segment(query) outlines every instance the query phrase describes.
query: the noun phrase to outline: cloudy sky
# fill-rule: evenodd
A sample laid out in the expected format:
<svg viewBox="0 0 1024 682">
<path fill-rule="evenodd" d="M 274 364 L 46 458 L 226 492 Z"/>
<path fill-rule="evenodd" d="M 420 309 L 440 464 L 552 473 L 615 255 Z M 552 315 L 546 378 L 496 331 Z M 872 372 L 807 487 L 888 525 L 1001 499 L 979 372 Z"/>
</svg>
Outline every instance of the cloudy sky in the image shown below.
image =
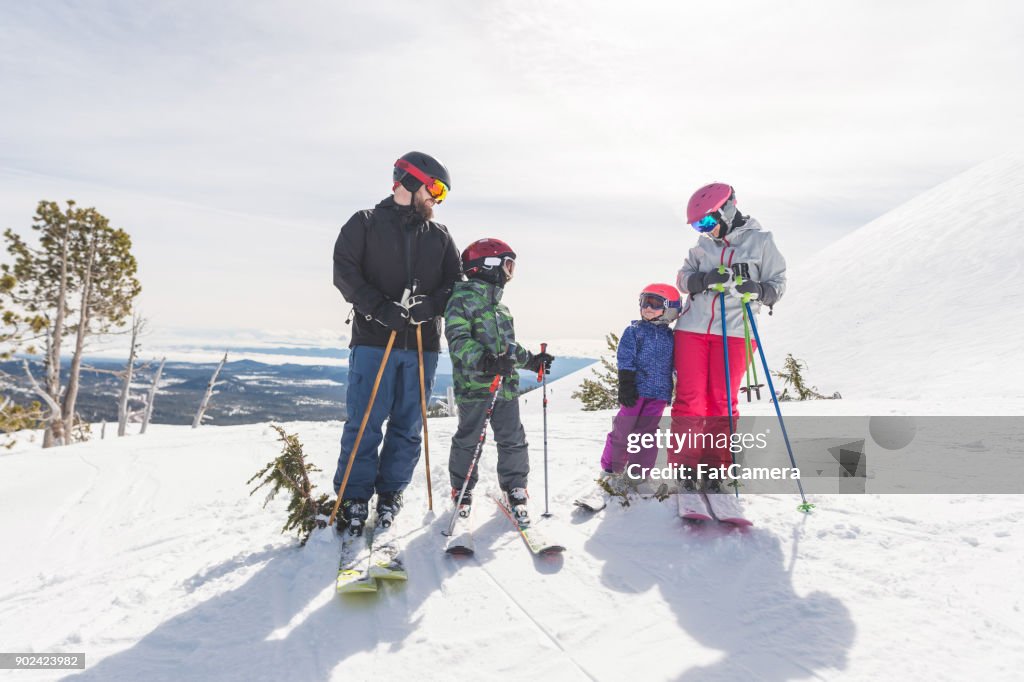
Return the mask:
<svg viewBox="0 0 1024 682">
<path fill-rule="evenodd" d="M 96 207 L 133 236 L 144 290 L 140 306 L 158 334 L 201 337 L 239 332 L 247 337 L 341 344 L 348 307 L 331 284 L 331 252 L 338 228 L 353 213 L 387 196 L 393 159 L 415 148 L 445 160 L 454 175 L 451 197 L 437 212 L 461 247 L 482 236 L 503 237 L 520 253 L 519 268 L 507 296 L 521 336 L 534 340 L 593 338 L 623 327 L 634 314 L 636 292 L 650 281 L 671 281 L 695 235 L 683 222 L 685 200 L 701 184 L 720 179 L 736 186 L 741 208 L 771 229 L 794 269 L 830 243 L 913 196 L 1019 142 L 1024 116 L 1020 71 L 1024 61 L 1024 10 L 1014 2 L 598 2 L 551 0 L 356 3 L 340 2 L 54 2 L 0 3 L 0 227 L 27 231 L 38 199 L 71 199 Z"/>
</svg>

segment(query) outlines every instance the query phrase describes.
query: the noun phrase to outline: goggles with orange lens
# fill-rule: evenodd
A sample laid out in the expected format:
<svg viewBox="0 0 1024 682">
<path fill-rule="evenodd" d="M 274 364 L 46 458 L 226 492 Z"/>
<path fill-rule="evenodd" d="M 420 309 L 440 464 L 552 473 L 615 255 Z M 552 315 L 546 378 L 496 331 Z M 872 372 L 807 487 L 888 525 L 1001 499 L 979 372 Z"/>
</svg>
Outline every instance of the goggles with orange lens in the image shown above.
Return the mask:
<svg viewBox="0 0 1024 682">
<path fill-rule="evenodd" d="M 423 183 L 430 195 L 436 203 L 441 203 L 447 197 L 448 191 L 448 187 L 440 179 L 428 176 L 410 163 L 402 159 L 400 159 L 394 163 L 396 167 L 408 173 L 418 180 Z"/>
</svg>

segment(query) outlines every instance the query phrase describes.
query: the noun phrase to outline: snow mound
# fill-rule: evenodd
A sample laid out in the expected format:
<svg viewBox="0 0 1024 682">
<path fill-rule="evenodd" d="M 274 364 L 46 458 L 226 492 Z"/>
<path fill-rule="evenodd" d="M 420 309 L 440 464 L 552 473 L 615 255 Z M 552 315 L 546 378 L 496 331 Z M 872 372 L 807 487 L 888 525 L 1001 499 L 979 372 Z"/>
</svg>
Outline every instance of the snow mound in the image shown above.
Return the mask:
<svg viewBox="0 0 1024 682">
<path fill-rule="evenodd" d="M 1022 264 L 1024 254 L 1024 157 L 1015 153 L 986 162 L 914 198 L 821 251 L 813 260 L 790 267 L 788 288 L 773 317 L 760 315 L 771 366 L 779 369 L 787 352 L 807 361 L 811 381 L 827 394 L 838 389 L 845 397 L 923 399 L 943 395 L 967 405 L 974 399 L 999 398 L 1019 400 L 1024 396 L 1024 364 L 1018 362 L 1024 323 Z"/>
</svg>

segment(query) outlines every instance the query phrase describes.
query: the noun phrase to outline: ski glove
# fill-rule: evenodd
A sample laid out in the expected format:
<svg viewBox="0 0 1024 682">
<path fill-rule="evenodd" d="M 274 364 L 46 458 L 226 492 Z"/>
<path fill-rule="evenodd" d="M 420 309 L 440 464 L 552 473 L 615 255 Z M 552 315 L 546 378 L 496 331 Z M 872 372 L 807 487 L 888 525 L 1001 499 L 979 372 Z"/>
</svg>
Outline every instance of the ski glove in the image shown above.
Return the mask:
<svg viewBox="0 0 1024 682">
<path fill-rule="evenodd" d="M 745 295 L 749 294 L 749 300 L 758 300 L 766 305 L 771 306 L 778 300 L 778 295 L 775 289 L 769 284 L 736 278 L 741 283 L 738 283 L 730 289 L 731 295 L 742 300 Z"/>
<path fill-rule="evenodd" d="M 698 272 L 691 275 L 687 278 L 686 286 L 689 293 L 694 294 L 699 294 L 717 285 L 726 285 L 732 281 L 732 272 L 728 269 L 724 272 L 720 272 L 716 269 L 705 273 Z"/>
<path fill-rule="evenodd" d="M 485 374 L 493 376 L 500 375 L 506 377 L 511 376 L 516 371 L 514 358 L 507 355 L 496 356 L 491 351 L 486 352 L 481 361 L 481 369 Z"/>
<path fill-rule="evenodd" d="M 760 298 L 763 293 L 762 285 L 757 282 L 749 280 L 744 280 L 738 276 L 737 283 L 730 290 L 730 294 L 736 298 L 742 299 L 747 296 L 749 296 L 748 300 L 756 300 Z"/>
<path fill-rule="evenodd" d="M 551 365 L 555 357 L 545 352 L 535 354 L 531 353 L 529 358 L 523 367 L 533 373 L 539 373 L 541 366 L 543 365 L 545 374 L 550 374 Z"/>
<path fill-rule="evenodd" d="M 418 295 L 410 298 L 408 302 L 408 310 L 411 324 L 418 325 L 426 322 L 437 316 L 434 304 L 426 295 Z"/>
<path fill-rule="evenodd" d="M 632 370 L 619 370 L 618 375 L 618 398 L 620 403 L 627 407 L 631 407 L 635 406 L 639 398 L 638 390 L 636 384 L 636 372 Z"/>
<path fill-rule="evenodd" d="M 409 322 L 409 313 L 400 303 L 393 301 L 385 301 L 376 307 L 373 314 L 365 317 L 374 320 L 386 328 L 396 331 L 401 331 L 405 329 Z"/>
</svg>

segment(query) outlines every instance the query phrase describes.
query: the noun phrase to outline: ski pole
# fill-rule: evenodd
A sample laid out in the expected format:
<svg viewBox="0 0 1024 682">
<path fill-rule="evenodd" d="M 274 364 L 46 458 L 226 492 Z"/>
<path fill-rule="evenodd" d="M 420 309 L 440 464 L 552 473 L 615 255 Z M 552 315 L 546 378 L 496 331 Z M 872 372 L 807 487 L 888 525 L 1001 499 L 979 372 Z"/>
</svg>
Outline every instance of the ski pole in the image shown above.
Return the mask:
<svg viewBox="0 0 1024 682">
<path fill-rule="evenodd" d="M 333 526 L 350 474 L 355 457 L 376 398 L 378 390 L 389 356 L 397 334 L 396 330 L 392 330 L 387 343 L 371 394 L 358 431 L 354 445 L 350 453 L 342 481 L 338 491 L 337 498 L 328 523 Z"/>
<path fill-rule="evenodd" d="M 750 332 L 749 320 L 745 304 L 749 302 L 748 295 L 744 295 L 743 301 L 744 307 L 742 308 L 747 362 L 747 381 L 748 403 L 751 399 L 751 392 L 756 393 L 757 399 L 761 400 L 760 391 L 761 386 L 757 372 L 757 365 L 754 354 Z M 751 372 L 753 377 L 753 385 L 750 380 Z"/>
<path fill-rule="evenodd" d="M 481 431 L 474 455 L 471 461 L 464 481 L 455 505 L 449 525 L 443 534 L 447 536 L 452 535 L 458 515 L 458 509 L 461 504 L 473 472 L 482 452 L 486 436 L 488 422 L 495 408 L 503 378 L 499 373 L 494 378 L 490 386 L 492 397 L 484 417 Z"/>
<path fill-rule="evenodd" d="M 757 370 L 757 366 L 752 345 L 752 341 L 748 338 L 748 355 L 751 369 L 753 374 L 754 384 L 754 388 L 758 400 L 761 400 L 760 389 L 762 386 L 759 381 Z M 749 337 L 749 323 L 746 314 L 746 309 L 744 306 L 745 319 L 745 323 L 747 327 Z"/>
<path fill-rule="evenodd" d="M 748 404 L 752 400 L 751 367 L 752 353 L 752 349 L 750 345 L 750 333 L 745 308 L 741 308 L 744 326 L 745 377 L 746 384 L 745 388 Z"/>
<path fill-rule="evenodd" d="M 419 366 L 419 383 L 421 403 L 421 411 L 423 427 L 423 439 L 425 462 L 428 499 L 428 511 L 433 511 L 432 502 L 432 485 L 429 455 L 429 444 L 428 419 L 426 403 L 423 352 L 422 325 L 416 324 L 416 330 Z"/>
<path fill-rule="evenodd" d="M 541 516 L 546 518 L 551 516 L 548 505 L 549 500 L 548 489 L 548 452 L 547 429 L 547 407 L 548 403 L 546 391 L 546 368 L 542 362 L 538 374 L 538 378 L 542 383 L 542 389 L 543 399 L 542 403 L 543 409 L 544 469 L 545 505 L 545 511 Z M 546 353 L 547 343 L 541 343 L 541 354 Z"/>
<path fill-rule="evenodd" d="M 725 384 L 726 408 L 729 418 L 729 423 L 730 445 L 733 437 L 734 427 L 732 408 L 731 381 L 729 360 L 725 298 L 726 293 L 724 285 L 720 285 L 720 308 L 722 327 L 723 350 L 725 370 Z M 725 265 L 720 265 L 718 269 L 719 273 L 724 273 L 727 269 Z M 732 463 L 735 464 L 735 456 L 730 446 L 730 455 L 732 459 Z"/>
<path fill-rule="evenodd" d="M 788 436 L 777 397 L 774 388 L 762 343 L 759 337 L 758 329 L 749 306 L 749 302 L 744 304 L 751 326 L 765 373 L 769 389 L 783 434 L 789 457 L 793 468 L 798 469 Z M 802 499 L 802 504 L 798 506 L 798 510 L 808 514 L 814 508 L 814 504 L 808 503 L 799 477 L 796 481 L 800 495 Z"/>
</svg>

